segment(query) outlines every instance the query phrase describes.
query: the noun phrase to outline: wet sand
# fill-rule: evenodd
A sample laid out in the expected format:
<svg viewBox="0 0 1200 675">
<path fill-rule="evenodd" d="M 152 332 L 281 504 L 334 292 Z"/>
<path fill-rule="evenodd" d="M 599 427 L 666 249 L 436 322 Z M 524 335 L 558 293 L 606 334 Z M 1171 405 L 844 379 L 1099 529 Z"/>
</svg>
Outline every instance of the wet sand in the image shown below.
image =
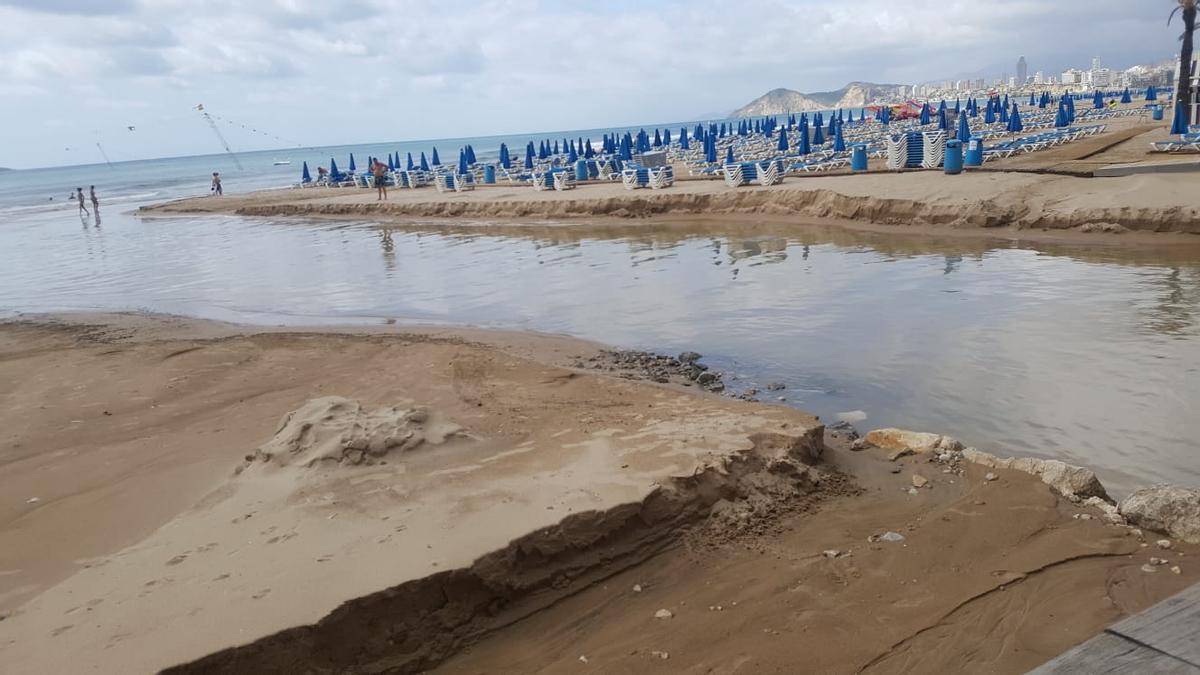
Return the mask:
<svg viewBox="0 0 1200 675">
<path fill-rule="evenodd" d="M 627 191 L 617 182 L 588 182 L 569 192 L 537 191 L 527 186 L 501 184 L 463 193 L 439 193 L 430 188 L 390 190 L 387 202 L 377 201 L 374 190 L 318 188 L 266 191 L 220 198 L 192 198 L 144 208 L 142 214 L 231 213 L 253 216 L 296 216 L 370 219 L 382 222 L 445 218 L 492 223 L 509 219 L 575 221 L 602 218 L 718 217 L 728 222 L 749 216 L 777 218 L 794 222 L 846 222 L 905 229 L 957 229 L 1020 232 L 1041 231 L 1099 233 L 1142 232 L 1200 234 L 1200 205 L 1194 195 L 1195 174 L 1145 174 L 1114 178 L 1089 178 L 1094 169 L 1116 163 L 1171 161 L 1169 157 L 1149 153 L 1149 141 L 1162 137 L 1162 130 L 1137 118 L 1111 121 L 1107 133 L 1056 148 L 987 163 L 984 168 L 949 177 L 940 171 L 872 172 L 861 176 L 844 172 L 790 177 L 778 186 L 729 188 L 720 180 L 685 179 L 686 169 L 677 166 L 678 183 L 668 189 Z"/>
<path fill-rule="evenodd" d="M 598 347 L 559 337 L 461 330 L 268 331 L 164 317 L 80 316 L 0 323 L 0 420 L 6 432 L 0 452 L 0 571 L 0 659 L 15 672 L 149 672 L 234 647 L 184 669 L 196 672 L 255 672 L 382 667 L 405 671 L 442 665 L 450 672 L 558 670 L 588 662 L 624 672 L 664 668 L 652 651 L 670 651 L 669 671 L 704 665 L 719 672 L 760 672 L 804 660 L 815 670 L 848 671 L 868 665 L 890 671 L 981 666 L 1013 673 L 1090 637 L 1107 622 L 1159 600 L 1200 578 L 1193 547 L 1180 545 L 1181 573 L 1140 571 L 1152 551 L 1130 530 L 1072 517 L 1088 510 L 1059 498 L 1030 475 L 998 470 L 999 480 L 986 482 L 976 466 L 959 476 L 921 458 L 903 458 L 898 475 L 879 450 L 854 453 L 833 436 L 822 454 L 820 422 L 798 411 L 713 397 L 674 385 L 655 385 L 572 368 Z M 356 423 L 392 428 L 404 444 L 383 446 L 367 438 L 357 451 L 303 465 L 326 422 L 348 419 L 331 407 L 282 425 L 285 414 L 329 395 L 360 402 L 366 412 Z M 903 532 L 905 542 L 866 544 L 868 534 Z M 909 495 L 914 473 L 931 483 Z M 850 553 L 827 559 L 826 548 Z M 653 619 L 665 607 L 675 618 Z"/>
</svg>

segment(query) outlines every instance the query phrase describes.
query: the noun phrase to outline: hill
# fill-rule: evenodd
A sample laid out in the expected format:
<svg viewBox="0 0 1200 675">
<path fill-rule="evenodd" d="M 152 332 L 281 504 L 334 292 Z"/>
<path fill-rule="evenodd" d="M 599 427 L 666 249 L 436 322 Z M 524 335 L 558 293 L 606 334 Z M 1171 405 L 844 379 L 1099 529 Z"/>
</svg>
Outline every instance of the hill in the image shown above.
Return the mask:
<svg viewBox="0 0 1200 675">
<path fill-rule="evenodd" d="M 878 98 L 891 96 L 899 85 L 861 82 L 851 82 L 839 90 L 822 92 L 806 93 L 778 87 L 731 113 L 733 117 L 746 117 L 842 108 L 852 108 L 865 106 Z"/>
</svg>

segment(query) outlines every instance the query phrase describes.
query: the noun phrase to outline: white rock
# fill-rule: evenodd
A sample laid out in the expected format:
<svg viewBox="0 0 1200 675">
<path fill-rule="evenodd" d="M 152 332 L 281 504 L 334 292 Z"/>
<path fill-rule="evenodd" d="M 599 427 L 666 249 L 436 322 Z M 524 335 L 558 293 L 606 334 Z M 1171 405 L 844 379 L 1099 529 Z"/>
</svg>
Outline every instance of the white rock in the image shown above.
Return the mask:
<svg viewBox="0 0 1200 675">
<path fill-rule="evenodd" d="M 1156 545 L 1161 549 L 1172 549 L 1172 541 L 1165 539 L 1161 539 L 1156 541 Z"/>
<path fill-rule="evenodd" d="M 1181 574 L 1181 567 L 1179 566 L 1172 566 L 1170 569 L 1174 574 L 1179 575 Z"/>
<path fill-rule="evenodd" d="M 838 550 L 826 550 L 822 552 L 824 556 L 831 559 L 836 558 L 842 553 Z"/>
<path fill-rule="evenodd" d="M 651 652 L 651 656 L 659 658 L 663 660 L 669 660 L 669 653 L 665 651 L 660 651 L 656 650 Z"/>
<path fill-rule="evenodd" d="M 1058 460 L 1047 460 L 1025 457 L 1003 459 L 973 448 L 965 448 L 962 455 L 967 461 L 991 468 L 1011 469 L 1037 476 L 1057 493 L 1067 497 L 1097 497 L 1107 500 L 1107 494 L 1094 472 L 1084 468 L 1067 464 Z"/>
<path fill-rule="evenodd" d="M 989 472 L 984 475 L 984 480 L 989 482 L 997 480 L 998 476 L 993 473 Z"/>
<path fill-rule="evenodd" d="M 32 497 L 28 499 L 27 499 L 26 503 L 28 504 L 32 504 L 40 502 L 40 498 L 38 497 Z"/>
<path fill-rule="evenodd" d="M 929 483 L 928 479 L 918 474 L 914 474 L 911 479 L 914 488 L 920 488 L 925 486 Z"/>
<path fill-rule="evenodd" d="M 939 449 L 944 437 L 936 434 L 917 432 L 893 428 L 886 428 L 869 431 L 866 437 L 867 441 L 877 447 L 894 451 L 900 451 L 905 450 L 916 453 L 927 453 Z"/>
<path fill-rule="evenodd" d="M 879 541 L 893 543 L 904 541 L 905 537 L 901 534 L 893 531 L 889 531 L 879 535 L 874 535 L 873 537 L 869 537 L 869 541 Z"/>
<path fill-rule="evenodd" d="M 1072 518 L 1079 520 L 1092 520 L 1092 515 L 1084 513 L 1074 514 Z"/>
<path fill-rule="evenodd" d="M 578 660 L 583 663 L 588 663 L 588 659 L 585 655 L 581 655 Z"/>
<path fill-rule="evenodd" d="M 633 592 L 639 593 L 643 590 L 641 585 L 639 584 L 635 584 L 632 588 Z"/>
<path fill-rule="evenodd" d="M 1145 564 L 1140 567 L 1141 571 L 1148 573 L 1153 573 L 1157 571 L 1157 567 L 1149 564 Z"/>
<path fill-rule="evenodd" d="M 1176 539 L 1195 544 L 1200 543 L 1200 489 L 1175 487 L 1167 485 L 1159 485 L 1137 490 L 1120 503 L 1119 512 L 1131 523 L 1142 528 L 1165 533 Z"/>
<path fill-rule="evenodd" d="M 674 617 L 673 613 L 669 610 L 664 608 L 657 611 L 654 616 L 658 619 L 669 619 Z"/>
</svg>

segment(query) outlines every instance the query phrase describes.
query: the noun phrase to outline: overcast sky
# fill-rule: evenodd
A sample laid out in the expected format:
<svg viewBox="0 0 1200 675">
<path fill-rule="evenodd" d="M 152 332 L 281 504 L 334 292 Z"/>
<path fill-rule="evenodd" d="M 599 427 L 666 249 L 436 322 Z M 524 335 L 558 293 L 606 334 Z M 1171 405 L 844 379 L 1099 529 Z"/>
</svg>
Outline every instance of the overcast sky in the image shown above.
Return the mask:
<svg viewBox="0 0 1200 675">
<path fill-rule="evenodd" d="M 192 107 L 201 102 L 214 113 L 297 144 L 314 145 L 406 140 L 682 121 L 733 109 L 776 86 L 808 91 L 835 89 L 852 80 L 908 83 L 988 69 L 1014 72 L 1017 56 L 1026 54 L 1031 72 L 1087 64 L 1093 54 L 1118 67 L 1167 58 L 1177 49 L 1180 25 L 1165 25 L 1173 0 L 945 0 L 639 1 L 437 0 L 0 0 L 0 166 L 24 167 L 98 162 L 97 141 L 103 142 L 113 160 L 218 152 L 216 141 Z M 222 126 L 235 150 L 265 149 L 289 144 L 266 136 Z"/>
</svg>

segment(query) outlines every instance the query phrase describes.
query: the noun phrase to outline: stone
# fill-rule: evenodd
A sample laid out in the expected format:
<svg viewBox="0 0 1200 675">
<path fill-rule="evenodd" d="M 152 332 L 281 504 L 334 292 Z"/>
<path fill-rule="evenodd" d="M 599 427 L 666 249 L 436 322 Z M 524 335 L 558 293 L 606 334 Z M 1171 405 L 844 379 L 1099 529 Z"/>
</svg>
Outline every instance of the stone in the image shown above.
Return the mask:
<svg viewBox="0 0 1200 675">
<path fill-rule="evenodd" d="M 902 470 L 903 470 L 901 466 L 895 466 L 891 467 L 890 472 L 894 474 L 898 474 L 902 472 Z"/>
<path fill-rule="evenodd" d="M 893 449 L 888 453 L 887 458 L 890 461 L 895 461 L 899 458 L 913 454 L 913 450 L 906 448 Z"/>
<path fill-rule="evenodd" d="M 712 372 L 707 371 L 700 373 L 696 380 L 701 386 L 710 386 L 717 381 L 717 375 Z"/>
<path fill-rule="evenodd" d="M 765 386 L 768 391 L 779 391 L 784 389 L 787 387 L 783 383 L 773 382 Z"/>
<path fill-rule="evenodd" d="M 893 531 L 889 531 L 879 535 L 875 535 L 869 537 L 869 541 L 875 541 L 891 543 L 896 543 L 904 541 L 905 537 L 903 535 Z"/>
<path fill-rule="evenodd" d="M 1150 557 L 1150 565 L 1163 565 L 1168 564 L 1169 560 L 1155 557 Z"/>
<path fill-rule="evenodd" d="M 1152 573 L 1157 572 L 1157 567 L 1149 564 L 1143 564 L 1140 568 L 1142 572 L 1148 573 Z"/>
<path fill-rule="evenodd" d="M 987 472 L 984 477 L 984 480 L 989 482 L 997 480 L 998 476 L 991 472 Z"/>
<path fill-rule="evenodd" d="M 1171 572 L 1177 575 L 1181 575 L 1181 567 L 1177 565 L 1170 568 Z"/>
<path fill-rule="evenodd" d="M 651 656 L 664 660 L 669 660 L 669 652 L 655 650 L 651 652 Z"/>
<path fill-rule="evenodd" d="M 583 663 L 588 663 L 588 659 L 585 655 L 581 655 L 578 660 Z"/>
<path fill-rule="evenodd" d="M 838 550 L 826 550 L 822 552 L 826 558 L 833 559 L 838 557 L 842 553 Z"/>
<path fill-rule="evenodd" d="M 1072 518 L 1079 520 L 1092 520 L 1092 515 L 1084 513 L 1074 514 Z"/>
<path fill-rule="evenodd" d="M 915 495 L 919 494 L 919 493 L 918 489 L 914 487 L 911 487 L 907 489 L 907 493 L 910 495 Z"/>
<path fill-rule="evenodd" d="M 973 448 L 962 449 L 964 460 L 991 468 L 1011 469 L 1037 476 L 1055 492 L 1067 498 L 1077 497 L 1081 498 L 1096 497 L 1106 501 L 1110 501 L 1104 488 L 1094 472 L 1085 468 L 1067 464 L 1061 461 L 1024 457 L 1003 459 Z"/>
<path fill-rule="evenodd" d="M 1166 550 L 1172 548 L 1172 541 L 1165 539 L 1161 539 L 1156 541 L 1158 548 Z"/>
<path fill-rule="evenodd" d="M 1163 533 L 1192 544 L 1200 544 L 1200 489 L 1178 487 L 1166 485 L 1157 485 L 1152 487 L 1138 489 L 1121 501 L 1118 507 L 1120 514 L 1132 524 L 1141 528 Z"/>
<path fill-rule="evenodd" d="M 850 449 L 857 452 L 865 450 L 870 446 L 865 439 L 861 438 L 855 438 L 851 444 Z"/>
<path fill-rule="evenodd" d="M 642 586 L 639 584 L 635 584 L 632 588 L 633 592 L 638 593 L 642 592 Z"/>
<path fill-rule="evenodd" d="M 921 475 L 914 474 L 911 479 L 912 481 L 913 487 L 918 488 L 924 487 L 929 484 L 929 480 Z"/>
<path fill-rule="evenodd" d="M 693 351 L 684 351 L 676 359 L 682 364 L 692 364 L 701 359 L 702 355 Z"/>
<path fill-rule="evenodd" d="M 669 610 L 664 608 L 657 611 L 654 616 L 658 619 L 669 619 L 674 617 L 673 613 Z"/>
<path fill-rule="evenodd" d="M 914 453 L 928 453 L 940 448 L 945 437 L 937 434 L 911 431 L 893 428 L 884 428 L 870 431 L 865 438 L 874 446 L 889 450 L 907 450 Z"/>
</svg>

